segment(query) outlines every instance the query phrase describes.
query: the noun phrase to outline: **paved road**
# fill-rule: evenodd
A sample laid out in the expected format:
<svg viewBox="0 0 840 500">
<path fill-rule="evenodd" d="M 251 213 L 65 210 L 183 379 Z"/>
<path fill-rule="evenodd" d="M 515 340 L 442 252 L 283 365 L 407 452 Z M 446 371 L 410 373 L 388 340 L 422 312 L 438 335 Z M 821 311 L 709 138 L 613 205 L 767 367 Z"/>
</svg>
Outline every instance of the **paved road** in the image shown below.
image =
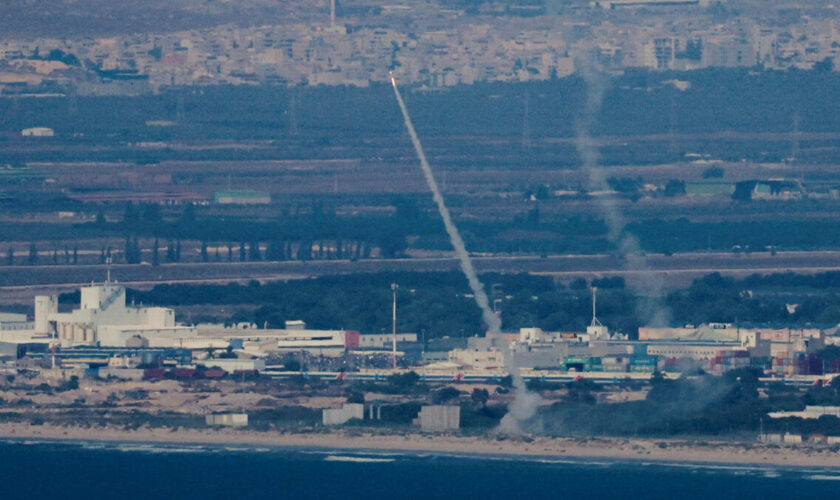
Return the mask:
<svg viewBox="0 0 840 500">
<path fill-rule="evenodd" d="M 840 251 L 794 252 L 740 254 L 724 253 L 693 253 L 668 256 L 657 254 L 647 256 L 643 264 L 631 269 L 623 259 L 608 255 L 561 255 L 545 257 L 513 257 L 509 256 L 475 257 L 474 264 L 479 272 L 525 272 L 553 276 L 567 281 L 576 277 L 624 276 L 628 284 L 649 287 L 652 277 L 666 290 L 688 285 L 694 278 L 713 272 L 736 276 L 752 274 L 792 271 L 806 273 L 840 271 Z M 148 265 L 113 265 L 112 276 L 128 286 L 147 288 L 159 283 L 214 283 L 281 280 L 344 273 L 390 271 L 444 271 L 458 269 L 457 260 L 450 258 L 415 258 L 388 260 L 281 262 L 227 262 L 167 264 L 155 267 Z M 106 273 L 105 265 L 0 266 L 0 303 L 28 303 L 35 293 L 70 291 L 82 284 L 104 280 Z"/>
</svg>

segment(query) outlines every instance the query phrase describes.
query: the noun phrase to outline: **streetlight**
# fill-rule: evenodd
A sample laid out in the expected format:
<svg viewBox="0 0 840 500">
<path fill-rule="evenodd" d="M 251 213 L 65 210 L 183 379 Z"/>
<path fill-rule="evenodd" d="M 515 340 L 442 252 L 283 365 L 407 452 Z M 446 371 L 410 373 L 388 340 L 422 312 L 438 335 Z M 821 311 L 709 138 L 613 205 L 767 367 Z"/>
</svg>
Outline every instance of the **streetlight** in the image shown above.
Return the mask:
<svg viewBox="0 0 840 500">
<path fill-rule="evenodd" d="M 393 299 L 392 306 L 392 335 L 393 333 L 392 342 L 392 359 L 393 369 L 396 370 L 397 366 L 397 356 L 396 347 L 397 343 L 396 330 L 396 322 L 397 314 L 396 310 L 397 304 L 396 300 L 397 294 L 398 285 L 392 282 L 391 287 Z"/>
</svg>

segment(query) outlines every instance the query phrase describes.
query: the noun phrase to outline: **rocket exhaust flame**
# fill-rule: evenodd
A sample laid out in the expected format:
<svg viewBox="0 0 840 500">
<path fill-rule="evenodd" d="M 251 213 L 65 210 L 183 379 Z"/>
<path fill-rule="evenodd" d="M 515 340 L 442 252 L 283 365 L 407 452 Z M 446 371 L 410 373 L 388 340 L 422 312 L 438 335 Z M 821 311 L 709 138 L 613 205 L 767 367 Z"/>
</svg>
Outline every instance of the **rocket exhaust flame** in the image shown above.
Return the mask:
<svg viewBox="0 0 840 500">
<path fill-rule="evenodd" d="M 434 201 L 444 223 L 445 229 L 457 256 L 461 270 L 467 278 L 477 304 L 482 312 L 482 317 L 489 333 L 501 333 L 501 322 L 498 316 L 492 312 L 486 292 L 478 277 L 460 234 L 454 223 L 426 157 L 418 136 L 413 126 L 406 106 L 401 96 L 394 76 L 390 75 L 392 85 L 408 132 L 421 165 L 428 187 L 432 192 Z M 540 400 L 539 395 L 528 393 L 518 368 L 513 361 L 513 357 L 506 342 L 502 340 L 500 344 L 505 360 L 506 367 L 513 380 L 515 396 L 509 412 L 503 419 L 500 426 L 503 431 L 516 433 L 521 432 L 520 423 L 530 419 L 536 412 Z"/>
</svg>

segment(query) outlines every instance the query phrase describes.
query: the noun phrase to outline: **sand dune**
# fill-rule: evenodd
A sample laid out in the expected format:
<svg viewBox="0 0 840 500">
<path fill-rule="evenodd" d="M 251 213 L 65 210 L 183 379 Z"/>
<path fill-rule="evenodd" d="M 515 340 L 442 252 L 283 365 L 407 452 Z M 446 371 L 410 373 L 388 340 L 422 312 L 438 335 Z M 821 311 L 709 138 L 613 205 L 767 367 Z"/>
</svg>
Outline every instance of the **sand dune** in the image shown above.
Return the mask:
<svg viewBox="0 0 840 500">
<path fill-rule="evenodd" d="M 613 460 L 776 465 L 791 466 L 840 467 L 840 451 L 835 447 L 805 445 L 793 446 L 776 446 L 757 443 L 738 443 L 732 442 L 606 438 L 557 438 L 538 436 L 507 438 L 492 435 L 477 437 L 437 434 L 414 433 L 405 435 L 372 433 L 362 429 L 350 429 L 319 433 L 284 433 L 226 429 L 196 429 L 142 428 L 135 430 L 125 430 L 107 427 L 88 428 L 45 425 L 35 426 L 19 423 L 1 423 L 0 438 L 119 441 L 157 443 L 229 444 L 264 446 L 418 451 L 453 454 L 484 454 L 554 458 L 609 459 Z"/>
</svg>

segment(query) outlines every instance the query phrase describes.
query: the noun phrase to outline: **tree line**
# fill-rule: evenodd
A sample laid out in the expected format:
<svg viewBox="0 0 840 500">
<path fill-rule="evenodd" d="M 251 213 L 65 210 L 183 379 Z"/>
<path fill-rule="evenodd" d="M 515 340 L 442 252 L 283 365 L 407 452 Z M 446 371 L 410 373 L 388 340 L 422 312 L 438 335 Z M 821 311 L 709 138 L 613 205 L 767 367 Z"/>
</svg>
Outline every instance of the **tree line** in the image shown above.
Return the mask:
<svg viewBox="0 0 840 500">
<path fill-rule="evenodd" d="M 222 305 L 230 312 L 200 319 L 230 323 L 247 322 L 261 327 L 282 328 L 286 320 L 304 320 L 312 328 L 339 328 L 374 333 L 391 330 L 391 283 L 398 283 L 398 330 L 406 332 L 416 332 L 425 338 L 482 335 L 484 331 L 481 315 L 465 279 L 459 271 L 445 272 L 390 272 L 349 274 L 279 282 L 217 285 L 170 284 L 158 285 L 148 291 L 128 290 L 129 299 L 139 303 L 179 307 L 202 305 Z M 673 291 L 660 298 L 657 305 L 668 311 L 672 326 L 713 322 L 730 322 L 747 326 L 799 327 L 828 327 L 840 323 L 840 273 L 824 273 L 811 276 L 786 274 L 753 276 L 737 280 L 713 274 L 697 279 L 687 288 Z M 548 277 L 525 274 L 486 273 L 481 276 L 492 305 L 500 313 L 505 331 L 515 331 L 523 327 L 539 327 L 546 331 L 583 331 L 591 320 L 592 285 L 598 287 L 598 318 L 613 331 L 625 333 L 635 339 L 639 327 L 645 325 L 644 313 L 649 299 L 634 295 L 619 277 L 607 277 L 588 281 L 581 278 L 565 284 Z M 77 293 L 62 295 L 61 301 L 78 303 Z"/>
<path fill-rule="evenodd" d="M 6 241 L 21 242 L 39 234 L 41 240 L 25 246 L 18 243 L 9 243 L 0 262 L 7 265 L 67 264 L 90 263 L 81 256 L 76 243 L 70 249 L 67 241 L 122 238 L 124 245 L 110 244 L 112 257 L 126 263 L 180 262 L 182 258 L 176 249 L 182 244 L 199 251 L 183 254 L 184 261 L 259 261 L 388 258 L 405 257 L 408 250 L 451 250 L 451 245 L 431 201 L 421 197 L 395 196 L 389 202 L 394 211 L 384 215 L 340 215 L 333 208 L 319 203 L 284 208 L 281 214 L 271 219 L 255 219 L 200 212 L 190 203 L 176 213 L 163 214 L 157 204 L 140 205 L 126 204 L 119 220 L 107 219 L 101 210 L 94 221 L 75 224 L 33 224 L 0 223 L 0 233 Z M 671 219 L 645 219 L 629 223 L 624 232 L 637 237 L 642 251 L 668 254 L 702 250 L 741 252 L 840 248 L 840 221 L 786 219 L 762 221 L 697 222 L 684 218 Z M 538 205 L 504 220 L 464 220 L 459 222 L 466 245 L 471 251 L 512 254 L 600 253 L 616 251 L 604 220 L 594 216 L 545 216 Z M 36 245 L 51 247 L 55 257 L 49 259 Z M 167 254 L 158 255 L 165 244 Z"/>
</svg>

